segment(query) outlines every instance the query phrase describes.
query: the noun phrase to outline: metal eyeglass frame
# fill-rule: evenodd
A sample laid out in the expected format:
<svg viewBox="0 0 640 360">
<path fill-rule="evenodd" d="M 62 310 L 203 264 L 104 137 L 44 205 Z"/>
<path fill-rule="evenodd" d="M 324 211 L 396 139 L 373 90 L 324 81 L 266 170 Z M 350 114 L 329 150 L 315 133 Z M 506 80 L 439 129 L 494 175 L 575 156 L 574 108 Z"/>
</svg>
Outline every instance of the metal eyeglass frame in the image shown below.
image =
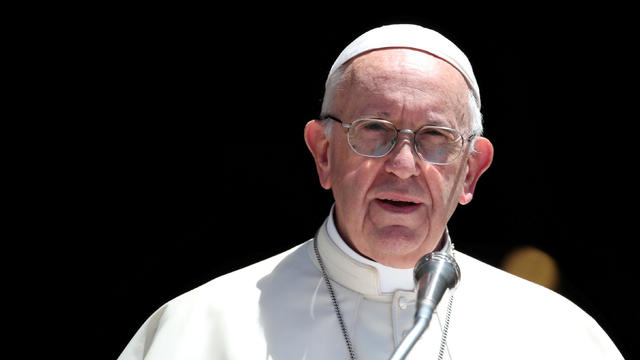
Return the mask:
<svg viewBox="0 0 640 360">
<path fill-rule="evenodd" d="M 348 135 L 348 143 L 350 147 L 356 154 L 367 157 L 376 158 L 381 158 L 387 155 L 395 148 L 398 139 L 399 133 L 413 134 L 413 146 L 416 153 L 420 158 L 422 160 L 431 164 L 438 165 L 447 165 L 452 163 L 459 158 L 463 151 L 465 143 L 471 142 L 475 135 L 474 133 L 465 139 L 458 130 L 441 126 L 434 126 L 428 125 L 420 127 L 418 130 L 414 131 L 410 129 L 399 129 L 390 121 L 381 119 L 365 118 L 358 119 L 349 124 L 344 122 L 336 117 L 331 115 L 326 115 L 322 118 L 323 120 L 330 119 L 339 122 L 342 126 L 347 129 Z M 381 155 L 369 155 L 358 152 L 351 143 L 351 138 L 350 127 L 359 121 L 365 121 L 363 120 L 374 121 L 389 124 L 396 130 L 396 134 L 388 151 Z M 418 132 L 424 128 L 441 129 L 457 133 L 462 142 L 458 154 L 451 160 L 449 162 L 443 163 L 426 160 L 418 149 L 417 143 L 415 138 Z"/>
</svg>

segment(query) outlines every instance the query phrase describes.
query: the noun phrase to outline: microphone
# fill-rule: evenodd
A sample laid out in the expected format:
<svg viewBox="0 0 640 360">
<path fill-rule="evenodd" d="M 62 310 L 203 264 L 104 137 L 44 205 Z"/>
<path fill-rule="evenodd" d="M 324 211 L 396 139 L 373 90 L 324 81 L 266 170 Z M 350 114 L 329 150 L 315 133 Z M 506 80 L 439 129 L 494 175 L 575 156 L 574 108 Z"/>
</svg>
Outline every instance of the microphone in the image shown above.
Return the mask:
<svg viewBox="0 0 640 360">
<path fill-rule="evenodd" d="M 432 252 L 419 259 L 414 268 L 414 279 L 418 288 L 416 310 L 414 325 L 396 349 L 389 360 L 400 360 L 404 359 L 417 341 L 427 328 L 430 322 L 432 315 L 447 289 L 451 289 L 456 286 L 460 278 L 460 270 L 458 265 L 453 256 L 445 252 Z"/>
<path fill-rule="evenodd" d="M 455 288 L 460 278 L 460 268 L 452 255 L 442 252 L 434 252 L 424 256 L 419 260 L 414 268 L 414 278 L 417 284 L 418 288 L 416 315 L 416 319 L 420 317 L 430 317 L 433 312 L 442 298 L 446 290 Z"/>
</svg>

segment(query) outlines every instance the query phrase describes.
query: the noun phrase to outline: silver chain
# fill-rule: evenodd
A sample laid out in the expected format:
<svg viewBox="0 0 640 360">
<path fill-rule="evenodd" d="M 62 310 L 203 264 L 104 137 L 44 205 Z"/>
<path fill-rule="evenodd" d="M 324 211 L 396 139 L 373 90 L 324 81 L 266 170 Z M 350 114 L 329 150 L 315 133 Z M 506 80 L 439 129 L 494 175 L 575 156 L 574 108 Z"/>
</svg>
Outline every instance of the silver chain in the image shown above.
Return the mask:
<svg viewBox="0 0 640 360">
<path fill-rule="evenodd" d="M 355 352 L 353 348 L 352 343 L 345 324 L 332 286 L 319 252 L 317 244 L 317 237 L 315 237 L 313 242 L 315 254 L 321 269 L 322 275 L 324 279 L 331 298 L 336 315 L 343 334 L 349 355 L 351 360 L 355 360 L 356 358 Z"/>
<path fill-rule="evenodd" d="M 317 244 L 317 235 L 313 241 L 314 250 L 316 258 L 320 266 L 321 272 L 323 277 L 331 299 L 345 342 L 351 360 L 355 360 L 356 358 L 355 352 L 343 318 L 341 312 L 339 305 L 336 298 L 335 292 L 329 278 L 324 264 L 321 258 Z M 445 322 L 442 330 L 442 334 L 438 357 L 438 360 L 442 360 L 446 346 L 449 324 L 453 301 L 453 294 L 450 294 L 445 318 Z"/>
<path fill-rule="evenodd" d="M 444 355 L 445 350 L 447 343 L 447 337 L 449 326 L 450 317 L 454 298 L 452 293 L 450 295 L 446 312 L 445 321 L 444 325 L 442 329 L 442 334 L 440 347 L 438 356 L 438 360 L 442 360 Z"/>
</svg>

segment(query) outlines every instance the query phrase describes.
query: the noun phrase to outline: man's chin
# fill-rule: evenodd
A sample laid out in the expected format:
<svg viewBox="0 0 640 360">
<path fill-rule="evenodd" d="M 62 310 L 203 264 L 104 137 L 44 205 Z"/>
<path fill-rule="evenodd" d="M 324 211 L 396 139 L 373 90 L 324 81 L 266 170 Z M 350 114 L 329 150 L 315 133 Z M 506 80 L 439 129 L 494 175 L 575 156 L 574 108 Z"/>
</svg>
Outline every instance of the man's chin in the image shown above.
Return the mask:
<svg viewBox="0 0 640 360">
<path fill-rule="evenodd" d="M 370 235 L 367 240 L 371 250 L 367 256 L 380 263 L 394 267 L 405 268 L 413 267 L 420 257 L 432 251 L 436 247 L 440 240 L 440 236 L 435 239 L 430 239 L 425 231 L 417 231 L 406 226 L 394 225 L 376 229 L 374 234 Z"/>
</svg>

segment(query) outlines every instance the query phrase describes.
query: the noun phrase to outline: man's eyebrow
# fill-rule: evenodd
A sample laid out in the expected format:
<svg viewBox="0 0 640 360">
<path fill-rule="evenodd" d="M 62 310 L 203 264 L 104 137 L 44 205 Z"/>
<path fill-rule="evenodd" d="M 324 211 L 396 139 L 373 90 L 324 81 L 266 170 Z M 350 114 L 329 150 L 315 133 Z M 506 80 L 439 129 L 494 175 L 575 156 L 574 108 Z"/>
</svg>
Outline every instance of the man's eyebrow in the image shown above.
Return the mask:
<svg viewBox="0 0 640 360">
<path fill-rule="evenodd" d="M 442 119 L 425 116 L 422 122 L 421 121 L 421 126 L 425 126 L 429 125 L 434 126 L 450 127 L 453 125 L 447 121 Z M 391 118 L 391 114 L 382 110 L 381 112 L 377 112 L 372 115 L 367 116 L 370 117 L 393 121 L 398 119 Z M 362 117 L 367 117 L 366 115 Z"/>
<path fill-rule="evenodd" d="M 452 124 L 446 121 L 440 119 L 430 118 L 426 118 L 425 120 L 425 124 L 427 125 L 438 126 L 446 127 L 450 127 L 453 125 Z"/>
<path fill-rule="evenodd" d="M 384 118 L 385 119 L 389 119 L 391 116 L 391 114 L 387 112 L 377 112 L 376 115 L 376 117 Z"/>
</svg>

